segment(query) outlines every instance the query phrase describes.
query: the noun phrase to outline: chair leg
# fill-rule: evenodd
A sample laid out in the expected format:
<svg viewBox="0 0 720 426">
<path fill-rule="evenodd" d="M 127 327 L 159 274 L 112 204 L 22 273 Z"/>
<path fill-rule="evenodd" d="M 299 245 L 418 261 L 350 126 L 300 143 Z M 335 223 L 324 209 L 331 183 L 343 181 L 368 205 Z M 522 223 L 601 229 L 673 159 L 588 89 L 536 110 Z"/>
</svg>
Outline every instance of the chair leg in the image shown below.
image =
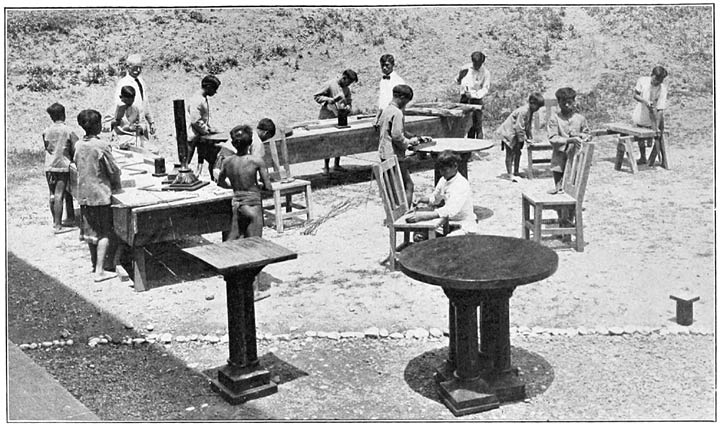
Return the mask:
<svg viewBox="0 0 720 426">
<path fill-rule="evenodd" d="M 308 221 L 312 220 L 314 216 L 313 217 L 312 200 L 312 194 L 311 187 L 312 186 L 308 185 L 306 186 L 305 195 L 306 207 L 307 213 L 307 217 Z"/>
<path fill-rule="evenodd" d="M 396 248 L 397 246 L 396 238 L 396 234 L 395 230 L 391 227 L 389 229 L 390 251 L 390 256 L 388 264 L 391 271 L 395 271 Z"/>
<path fill-rule="evenodd" d="M 276 229 L 278 233 L 283 233 L 283 215 L 281 198 L 280 191 L 274 191 L 273 193 L 275 206 L 274 204 L 275 221 Z"/>
<path fill-rule="evenodd" d="M 534 207 L 534 222 L 533 233 L 534 233 L 533 237 L 534 241 L 540 243 L 542 234 L 541 233 L 542 219 L 542 215 L 543 205 L 540 203 L 536 203 Z"/>
<path fill-rule="evenodd" d="M 286 207 L 285 205 L 286 210 L 285 211 L 289 213 L 290 212 L 292 211 L 292 194 L 286 194 L 285 197 L 286 203 Z"/>
<path fill-rule="evenodd" d="M 576 251 L 580 252 L 584 252 L 584 240 L 583 229 L 582 210 L 582 206 L 576 206 L 575 211 L 575 216 L 576 238 Z"/>
<path fill-rule="evenodd" d="M 638 167 L 635 159 L 636 157 L 634 153 L 634 149 L 633 145 L 636 143 L 633 140 L 632 142 L 628 141 L 625 145 L 625 151 L 629 161 L 630 165 L 631 173 L 635 174 L 636 173 L 638 172 Z"/>
<path fill-rule="evenodd" d="M 533 179 L 533 164 L 532 153 L 532 149 L 528 148 L 527 151 L 527 165 L 528 163 L 527 170 L 527 178 L 529 179 Z"/>
<path fill-rule="evenodd" d="M 528 222 L 530 218 L 530 206 L 528 200 L 523 197 L 522 200 L 522 238 L 528 240 L 530 237 L 530 231 L 528 227 Z"/>
</svg>

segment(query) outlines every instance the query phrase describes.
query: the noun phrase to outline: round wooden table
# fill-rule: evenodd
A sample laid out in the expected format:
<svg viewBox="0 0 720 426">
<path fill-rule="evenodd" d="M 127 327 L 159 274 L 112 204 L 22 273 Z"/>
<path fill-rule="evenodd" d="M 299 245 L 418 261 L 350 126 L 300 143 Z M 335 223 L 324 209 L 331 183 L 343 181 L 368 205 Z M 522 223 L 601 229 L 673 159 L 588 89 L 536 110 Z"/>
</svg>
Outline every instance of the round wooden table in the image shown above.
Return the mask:
<svg viewBox="0 0 720 426">
<path fill-rule="evenodd" d="M 485 139 L 451 138 L 433 138 L 435 145 L 416 150 L 422 153 L 429 153 L 435 161 L 438 155 L 445 150 L 450 150 L 460 155 L 461 161 L 458 167 L 458 171 L 468 180 L 467 168 L 467 164 L 472 152 L 486 150 L 494 146 L 495 142 L 493 140 Z M 436 163 L 433 181 L 437 184 L 441 176 Z"/>
<path fill-rule="evenodd" d="M 509 301 L 515 287 L 544 279 L 552 275 L 558 268 L 558 256 L 553 250 L 529 240 L 491 235 L 467 235 L 434 239 L 411 245 L 398 254 L 399 269 L 410 277 L 429 284 L 441 286 L 450 301 L 450 345 L 447 366 L 452 372 L 445 381 L 439 381 L 439 391 L 442 401 L 457 416 L 498 408 L 500 402 L 525 399 L 525 385 L 517 376 L 517 369 L 512 367 L 509 328 Z M 481 344 L 478 348 L 478 307 L 481 307 Z"/>
</svg>

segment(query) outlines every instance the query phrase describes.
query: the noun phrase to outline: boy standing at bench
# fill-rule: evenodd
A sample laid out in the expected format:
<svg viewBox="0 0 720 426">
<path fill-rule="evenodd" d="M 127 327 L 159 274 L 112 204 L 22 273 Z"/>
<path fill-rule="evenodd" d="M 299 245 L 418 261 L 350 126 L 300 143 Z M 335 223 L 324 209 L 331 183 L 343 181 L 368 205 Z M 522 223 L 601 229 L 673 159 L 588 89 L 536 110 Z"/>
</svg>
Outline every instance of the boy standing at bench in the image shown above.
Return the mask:
<svg viewBox="0 0 720 426">
<path fill-rule="evenodd" d="M 635 125 L 642 127 L 649 127 L 661 132 L 664 130 L 664 109 L 666 108 L 667 96 L 667 86 L 663 83 L 668 73 L 662 66 L 657 66 L 652 69 L 651 75 L 639 78 L 634 90 L 633 98 L 637 103 L 632 115 L 632 120 Z M 646 147 L 643 140 L 638 140 L 638 145 L 640 152 L 640 158 L 636 164 L 647 164 Z"/>
<path fill-rule="evenodd" d="M 323 119 L 336 118 L 341 113 L 347 114 L 351 111 L 352 103 L 351 92 L 349 86 L 354 83 L 358 82 L 357 73 L 351 69 L 346 69 L 339 79 L 333 79 L 325 83 L 321 90 L 314 94 L 314 100 L 321 105 L 321 107 L 318 118 Z M 324 159 L 323 175 L 330 175 L 329 166 L 330 158 Z M 345 170 L 340 166 L 340 157 L 335 157 L 333 171 L 341 171 Z"/>
<path fill-rule="evenodd" d="M 201 82 L 201 90 L 192 97 L 187 107 L 188 117 L 188 144 L 187 165 L 189 166 L 196 148 L 198 149 L 198 166 L 195 175 L 200 176 L 203 168 L 203 164 L 208 158 L 210 149 L 207 144 L 201 141 L 201 137 L 209 134 L 218 133 L 217 129 L 210 126 L 210 108 L 208 98 L 215 95 L 221 83 L 219 79 L 213 75 L 206 75 Z"/>
<path fill-rule="evenodd" d="M 507 178 L 515 180 L 519 177 L 519 166 L 522 153 L 522 149 L 526 140 L 529 144 L 532 137 L 532 124 L 533 114 L 539 110 L 544 104 L 544 97 L 538 92 L 530 94 L 528 101 L 528 105 L 519 107 L 509 115 L 498 130 L 503 139 L 502 144 L 506 152 L 505 164 L 507 173 Z"/>
<path fill-rule="evenodd" d="M 233 128 L 230 132 L 232 144 L 238 153 L 224 160 L 219 173 L 217 183 L 220 187 L 233 189 L 231 230 L 227 236 L 227 240 L 238 239 L 242 237 L 262 236 L 263 219 L 262 214 L 261 185 L 258 184 L 257 175 L 259 173 L 265 190 L 272 190 L 272 185 L 263 159 L 247 153 L 252 142 L 252 127 L 245 125 L 241 125 Z M 230 183 L 226 183 L 228 178 Z"/>
<path fill-rule="evenodd" d="M 456 79 L 456 83 L 461 85 L 461 93 L 460 103 L 483 106 L 482 108 L 473 110 L 472 115 L 472 124 L 467 134 L 467 138 L 484 139 L 483 132 L 482 121 L 485 98 L 488 93 L 490 84 L 490 74 L 488 70 L 484 65 L 486 57 L 481 51 L 476 51 L 471 54 L 471 63 L 464 66 L 460 71 Z"/>
<path fill-rule="evenodd" d="M 114 258 L 109 247 L 114 234 L 113 227 L 113 215 L 111 207 L 111 192 L 121 189 L 121 170 L 117 165 L 111 152 L 110 145 L 99 137 L 102 126 L 101 122 L 102 118 L 100 112 L 93 110 L 82 110 L 77 117 L 78 123 L 86 133 L 83 139 L 78 142 L 75 151 L 74 159 L 78 170 L 78 191 L 77 198 L 81 208 L 82 223 L 80 235 L 80 240 L 88 243 L 94 270 L 94 281 L 99 282 L 116 277 L 117 273 L 104 271 L 104 263 L 107 253 L 110 260 Z"/>
<path fill-rule="evenodd" d="M 54 124 L 44 130 L 42 134 L 45 151 L 45 172 L 49 190 L 49 200 L 50 210 L 53 217 L 53 226 L 55 234 L 71 231 L 73 228 L 62 228 L 63 207 L 65 206 L 67 218 L 67 223 L 75 224 L 75 214 L 73 204 L 73 198 L 69 191 L 70 177 L 70 166 L 74 153 L 75 145 L 78 140 L 77 136 L 70 127 L 65 124 L 66 115 L 64 106 L 58 103 L 54 103 L 46 110 Z"/>
<path fill-rule="evenodd" d="M 589 141 L 590 137 L 588 124 L 584 116 L 575 111 L 575 102 L 576 92 L 571 88 L 565 87 L 557 90 L 555 94 L 560 112 L 551 116 L 548 125 L 548 131 L 549 141 L 553 148 L 550 165 L 555 185 L 554 189 L 548 191 L 551 195 L 562 191 L 562 180 L 567 162 L 581 146 L 583 142 Z"/>
</svg>

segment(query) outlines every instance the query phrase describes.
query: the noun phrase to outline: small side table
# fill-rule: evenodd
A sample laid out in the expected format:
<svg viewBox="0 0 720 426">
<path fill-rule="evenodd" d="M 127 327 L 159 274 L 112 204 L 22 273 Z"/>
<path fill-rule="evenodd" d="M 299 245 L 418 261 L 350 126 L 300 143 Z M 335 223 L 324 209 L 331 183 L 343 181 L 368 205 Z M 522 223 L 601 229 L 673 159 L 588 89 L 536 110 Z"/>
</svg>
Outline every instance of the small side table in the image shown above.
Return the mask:
<svg viewBox="0 0 720 426">
<path fill-rule="evenodd" d="M 229 362 L 218 371 L 218 380 L 212 380 L 212 388 L 231 404 L 237 404 L 272 394 L 277 392 L 277 385 L 270 380 L 270 373 L 259 366 L 257 354 L 253 285 L 256 276 L 265 265 L 298 258 L 297 254 L 283 247 L 258 237 L 252 237 L 208 245 L 186 248 L 182 250 L 206 263 L 223 275 L 226 282 L 229 342 Z"/>
<path fill-rule="evenodd" d="M 458 172 L 468 180 L 467 164 L 471 156 L 472 152 L 486 150 L 491 148 L 495 145 L 493 140 L 483 139 L 453 138 L 433 138 L 435 145 L 419 149 L 418 152 L 429 153 L 434 160 L 436 160 L 438 156 L 442 151 L 449 150 L 454 152 L 460 155 L 461 161 L 458 167 Z M 435 162 L 434 181 L 437 185 L 441 175 L 437 167 L 437 160 Z"/>
</svg>

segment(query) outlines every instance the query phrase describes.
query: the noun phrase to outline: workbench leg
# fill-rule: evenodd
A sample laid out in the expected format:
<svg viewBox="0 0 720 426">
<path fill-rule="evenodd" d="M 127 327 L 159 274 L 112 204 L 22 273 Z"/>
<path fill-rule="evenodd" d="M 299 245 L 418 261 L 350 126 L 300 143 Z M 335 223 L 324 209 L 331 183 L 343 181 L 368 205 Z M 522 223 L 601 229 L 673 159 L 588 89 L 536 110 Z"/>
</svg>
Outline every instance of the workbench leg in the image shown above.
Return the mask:
<svg viewBox="0 0 720 426">
<path fill-rule="evenodd" d="M 274 203 L 274 213 L 275 223 L 276 229 L 278 233 L 283 233 L 283 213 L 280 192 L 281 191 L 273 191 Z"/>
<path fill-rule="evenodd" d="M 132 246 L 133 266 L 133 277 L 134 287 L 135 291 L 140 292 L 148 290 L 147 284 L 147 280 L 145 264 L 145 251 L 143 246 Z"/>
</svg>

